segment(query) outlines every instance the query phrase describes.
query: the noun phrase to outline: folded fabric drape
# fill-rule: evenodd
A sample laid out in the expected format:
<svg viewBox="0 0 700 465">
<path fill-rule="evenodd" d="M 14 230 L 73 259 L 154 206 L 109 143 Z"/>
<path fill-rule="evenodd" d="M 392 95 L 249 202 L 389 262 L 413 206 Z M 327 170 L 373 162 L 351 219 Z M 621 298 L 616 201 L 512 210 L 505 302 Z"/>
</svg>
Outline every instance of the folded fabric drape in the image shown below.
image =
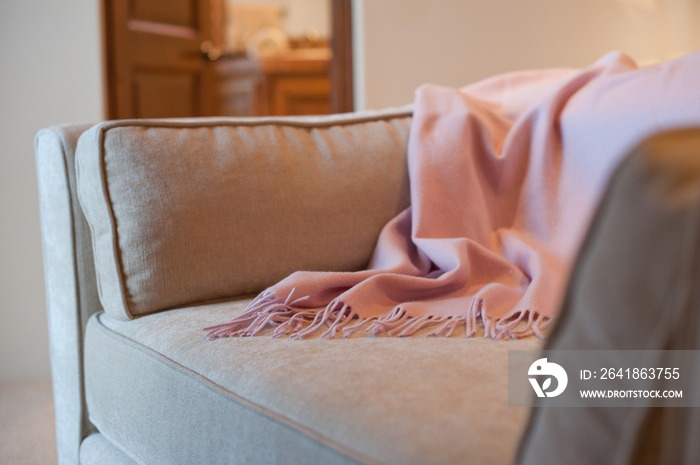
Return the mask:
<svg viewBox="0 0 700 465">
<path fill-rule="evenodd" d="M 297 272 L 261 293 L 243 313 L 226 323 L 206 329 L 208 337 L 253 336 L 267 329 L 270 335 L 303 338 L 317 332 L 323 337 L 348 336 L 362 329 L 372 335 L 408 336 L 426 327 L 433 327 L 429 335 L 450 336 L 457 328 L 465 327 L 467 337 L 482 331 L 484 336 L 497 339 L 544 335 L 544 330 L 555 317 L 573 260 L 611 172 L 625 154 L 645 137 L 663 130 L 700 124 L 700 53 L 696 53 L 651 67 L 640 68 L 626 55 L 614 51 L 583 70 L 557 69 L 504 74 L 460 89 L 426 85 L 417 90 L 408 146 L 411 206 L 387 224 L 380 235 L 368 269 L 360 272 Z"/>
</svg>

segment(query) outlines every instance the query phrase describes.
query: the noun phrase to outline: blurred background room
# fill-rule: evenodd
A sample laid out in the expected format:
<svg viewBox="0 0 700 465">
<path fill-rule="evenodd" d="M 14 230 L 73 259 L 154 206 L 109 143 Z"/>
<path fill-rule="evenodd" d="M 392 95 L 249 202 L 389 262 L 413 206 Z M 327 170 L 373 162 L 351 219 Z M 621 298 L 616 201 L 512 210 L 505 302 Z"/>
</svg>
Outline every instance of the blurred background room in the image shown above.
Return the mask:
<svg viewBox="0 0 700 465">
<path fill-rule="evenodd" d="M 105 1 L 103 10 L 104 40 L 103 54 L 107 118 L 214 116 L 273 116 L 332 113 L 350 109 L 332 99 L 331 79 L 334 72 L 351 73 L 351 68 L 338 69 L 344 54 L 351 51 L 351 45 L 335 38 L 343 32 L 341 23 L 333 36 L 333 14 L 343 22 L 346 16 L 349 25 L 350 13 L 349 2 L 337 2 L 334 10 L 330 0 L 288 0 L 266 1 L 212 0 L 159 2 L 152 0 L 140 0 L 135 2 Z M 335 94 L 344 91 L 340 86 L 342 79 L 333 77 Z"/>
<path fill-rule="evenodd" d="M 33 139 L 40 128 L 67 122 L 97 122 L 107 119 L 162 117 L 307 115 L 375 109 L 412 103 L 414 89 L 426 82 L 449 86 L 462 86 L 498 73 L 529 68 L 586 66 L 611 50 L 623 50 L 644 66 L 700 49 L 700 3 L 696 0 L 165 0 L 1 0 L 0 5 L 0 193 L 0 459 L 0 463 L 55 463 L 49 356 L 36 173 Z"/>
</svg>

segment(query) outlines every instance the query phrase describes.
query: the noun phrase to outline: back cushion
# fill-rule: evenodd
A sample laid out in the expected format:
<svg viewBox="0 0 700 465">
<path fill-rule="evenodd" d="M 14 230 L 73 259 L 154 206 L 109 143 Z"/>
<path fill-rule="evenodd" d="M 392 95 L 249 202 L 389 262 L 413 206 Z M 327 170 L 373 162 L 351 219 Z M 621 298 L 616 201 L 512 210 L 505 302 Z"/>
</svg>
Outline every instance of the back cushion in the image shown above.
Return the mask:
<svg viewBox="0 0 700 465">
<path fill-rule="evenodd" d="M 100 299 L 108 314 L 124 319 L 177 307 L 230 298 L 259 291 L 297 270 L 355 271 L 366 267 L 382 226 L 409 204 L 406 148 L 411 117 L 410 107 L 397 110 L 311 118 L 158 120 L 131 120 L 103 123 L 92 128 L 79 139 L 76 163 L 79 198 L 92 232 Z"/>
</svg>

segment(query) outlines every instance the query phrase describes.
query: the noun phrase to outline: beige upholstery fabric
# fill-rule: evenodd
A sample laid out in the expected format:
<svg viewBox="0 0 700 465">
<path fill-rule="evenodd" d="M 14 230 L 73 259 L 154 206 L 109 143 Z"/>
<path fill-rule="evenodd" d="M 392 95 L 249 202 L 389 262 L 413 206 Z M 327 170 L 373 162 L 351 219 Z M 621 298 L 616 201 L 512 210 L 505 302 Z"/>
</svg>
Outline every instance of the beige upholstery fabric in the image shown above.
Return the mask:
<svg viewBox="0 0 700 465">
<path fill-rule="evenodd" d="M 688 131 L 657 136 L 641 146 L 622 164 L 613 178 L 595 219 L 573 273 L 560 321 L 548 341 L 547 349 L 619 349 L 623 350 L 700 349 L 700 135 L 700 131 Z M 541 408 L 534 413 L 522 446 L 520 463 L 529 465 L 555 463 L 578 464 L 700 464 L 700 415 L 696 409 L 670 408 L 609 408 L 587 409 Z M 696 381 L 684 388 L 683 397 L 698 397 L 698 372 L 684 374 L 686 381 Z"/>
<path fill-rule="evenodd" d="M 79 461 L 79 448 L 81 442 L 94 428 L 88 423 L 84 400 L 82 350 L 84 328 L 89 316 L 100 309 L 96 286 L 89 227 L 83 216 L 75 191 L 74 153 L 78 138 L 91 125 L 83 124 L 57 126 L 40 131 L 36 137 L 35 144 L 40 206 L 47 306 L 58 454 L 60 464 L 78 465 Z"/>
<path fill-rule="evenodd" d="M 100 298 L 107 313 L 123 319 L 180 306 L 217 300 L 257 292 L 297 270 L 360 270 L 367 265 L 382 226 L 409 204 L 406 146 L 411 116 L 410 107 L 397 110 L 315 118 L 273 119 L 200 119 L 188 121 L 139 120 L 104 123 L 89 130 L 80 140 L 77 153 L 78 193 L 92 229 Z"/>
<path fill-rule="evenodd" d="M 512 349 L 536 349 L 542 345 L 538 339 L 505 342 L 463 337 L 357 338 L 328 341 L 319 339 L 300 341 L 264 337 L 205 340 L 200 328 L 223 320 L 242 309 L 248 301 L 172 310 L 125 322 L 101 313 L 89 321 L 86 344 L 86 386 L 90 417 L 105 437 L 125 451 L 138 463 L 303 463 L 334 464 L 338 463 L 441 464 L 465 463 L 510 464 L 524 424 L 526 409 L 507 407 L 507 350 Z"/>
<path fill-rule="evenodd" d="M 80 447 L 80 465 L 136 465 L 136 463 L 106 439 L 99 433 L 94 433 L 87 437 L 82 443 Z"/>
</svg>

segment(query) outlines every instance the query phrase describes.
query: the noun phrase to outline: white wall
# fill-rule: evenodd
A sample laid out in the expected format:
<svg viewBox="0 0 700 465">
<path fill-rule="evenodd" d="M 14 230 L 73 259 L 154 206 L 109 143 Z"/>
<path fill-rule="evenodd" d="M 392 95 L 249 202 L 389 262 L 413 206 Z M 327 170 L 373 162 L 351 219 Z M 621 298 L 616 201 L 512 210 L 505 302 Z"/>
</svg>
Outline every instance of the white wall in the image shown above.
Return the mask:
<svg viewBox="0 0 700 465">
<path fill-rule="evenodd" d="M 380 108 L 412 102 L 414 88 L 426 82 L 458 87 L 498 73 L 521 69 L 560 66 L 582 67 L 589 64 L 610 50 L 616 49 L 624 51 L 640 62 L 647 63 L 658 61 L 699 49 L 700 11 L 697 0 L 355 0 L 354 18 L 360 37 L 355 37 L 357 108 Z"/>
<path fill-rule="evenodd" d="M 0 382 L 48 377 L 50 374 L 37 189 L 33 144 L 34 135 L 41 128 L 59 123 L 101 120 L 103 115 L 98 0 L 0 0 Z"/>
</svg>

